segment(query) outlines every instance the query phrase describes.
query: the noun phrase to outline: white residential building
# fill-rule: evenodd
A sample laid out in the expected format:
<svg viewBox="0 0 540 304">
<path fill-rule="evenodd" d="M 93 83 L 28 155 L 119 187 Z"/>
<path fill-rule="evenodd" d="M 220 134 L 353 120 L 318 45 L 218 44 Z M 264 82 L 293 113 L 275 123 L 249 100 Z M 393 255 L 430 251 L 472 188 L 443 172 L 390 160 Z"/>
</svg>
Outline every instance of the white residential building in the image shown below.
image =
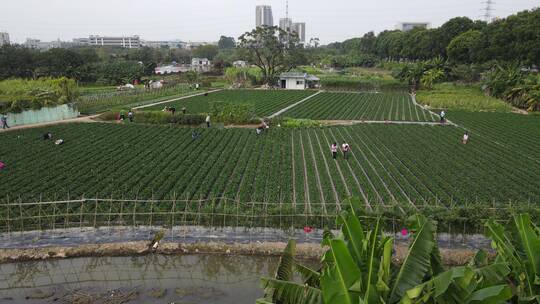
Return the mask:
<svg viewBox="0 0 540 304">
<path fill-rule="evenodd" d="M 233 66 L 239 68 L 244 68 L 248 66 L 247 62 L 242 60 L 238 60 L 233 62 Z"/>
<path fill-rule="evenodd" d="M 272 10 L 271 6 L 265 5 L 259 5 L 261 6 L 256 6 L 256 27 L 263 26 L 272 26 L 274 25 L 273 21 L 273 17 Z"/>
<path fill-rule="evenodd" d="M 193 71 L 200 72 L 209 72 L 211 69 L 211 61 L 206 58 L 193 58 L 191 64 L 191 68 Z"/>
<path fill-rule="evenodd" d="M 42 51 L 45 51 L 56 48 L 67 48 L 73 46 L 73 43 L 61 41 L 62 40 L 50 41 L 42 41 L 38 39 L 28 38 L 27 38 L 25 43 L 24 44 L 25 46 L 29 48 L 38 49 Z"/>
<path fill-rule="evenodd" d="M 10 43 L 10 38 L 8 33 L 6 32 L 0 32 L 0 46 L 5 45 L 9 45 Z"/>
<path fill-rule="evenodd" d="M 430 28 L 431 24 L 427 22 L 400 22 L 396 27 L 396 29 L 403 31 L 409 31 L 415 28 L 419 28 L 428 29 Z"/>
</svg>

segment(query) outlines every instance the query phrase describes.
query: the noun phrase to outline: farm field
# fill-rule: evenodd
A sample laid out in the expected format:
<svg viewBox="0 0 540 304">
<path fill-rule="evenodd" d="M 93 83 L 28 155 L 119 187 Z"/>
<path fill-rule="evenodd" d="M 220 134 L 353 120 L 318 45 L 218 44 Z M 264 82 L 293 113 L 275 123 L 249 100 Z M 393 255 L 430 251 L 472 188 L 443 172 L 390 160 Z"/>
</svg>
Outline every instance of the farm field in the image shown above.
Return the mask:
<svg viewBox="0 0 540 304">
<path fill-rule="evenodd" d="M 81 96 L 76 103 L 78 110 L 84 114 L 92 114 L 102 112 L 116 108 L 123 109 L 148 104 L 195 93 L 187 84 L 179 84 L 171 86 L 162 88 L 163 89 L 147 90 L 140 88 L 128 91 L 111 91 L 95 92 L 92 94 Z"/>
<path fill-rule="evenodd" d="M 154 126 L 95 123 L 83 124 L 57 125 L 46 129 L 29 129 L 0 134 L 0 155 L 8 167 L 0 172 L 0 192 L 2 201 L 13 200 L 29 201 L 52 200 L 81 197 L 157 199 L 169 199 L 174 196 L 192 200 L 211 198 L 226 198 L 242 202 L 263 202 L 290 206 L 291 210 L 313 214 L 333 214 L 341 208 L 340 202 L 350 196 L 359 196 L 368 209 L 386 205 L 409 210 L 427 205 L 447 207 L 475 202 L 485 203 L 487 207 L 495 203 L 522 202 L 538 203 L 540 196 L 540 163 L 534 159 L 516 157 L 517 146 L 511 149 L 492 141 L 489 135 L 478 136 L 473 132 L 469 145 L 460 144 L 462 129 L 449 126 L 393 125 L 365 125 L 303 129 L 271 129 L 269 133 L 258 137 L 251 129 L 202 130 L 202 139 L 192 140 L 191 129 Z M 336 162 L 330 157 L 329 144 L 335 142 L 347 141 L 353 150 L 347 161 L 341 155 Z M 66 141 L 61 147 L 41 139 L 41 133 L 49 131 Z M 519 133 L 521 126 L 513 125 L 514 132 Z M 528 153 L 528 147 L 524 147 L 521 153 Z"/>
<path fill-rule="evenodd" d="M 185 106 L 188 113 L 206 113 L 210 111 L 210 104 L 217 101 L 236 103 L 251 104 L 254 106 L 255 114 L 261 117 L 268 116 L 278 111 L 315 93 L 312 91 L 294 91 L 272 90 L 225 90 L 211 93 L 207 96 L 198 96 L 182 100 L 164 104 L 157 105 L 153 107 L 146 108 L 145 110 L 162 110 L 165 106 L 174 107 L 178 110 Z"/>
<path fill-rule="evenodd" d="M 423 121 L 432 122 L 439 118 L 418 106 L 414 105 L 409 95 L 396 93 L 346 93 L 324 92 L 316 96 L 282 114 L 286 117 L 311 119 L 322 120 L 377 120 L 381 121 L 385 120 L 402 121 Z"/>
<path fill-rule="evenodd" d="M 516 157 L 520 159 L 533 159 L 540 163 L 540 117 L 536 115 L 526 115 L 511 113 L 465 112 L 458 111 L 456 112 L 450 112 L 451 120 L 470 130 L 476 136 L 488 138 L 496 144 L 515 153 Z"/>
</svg>

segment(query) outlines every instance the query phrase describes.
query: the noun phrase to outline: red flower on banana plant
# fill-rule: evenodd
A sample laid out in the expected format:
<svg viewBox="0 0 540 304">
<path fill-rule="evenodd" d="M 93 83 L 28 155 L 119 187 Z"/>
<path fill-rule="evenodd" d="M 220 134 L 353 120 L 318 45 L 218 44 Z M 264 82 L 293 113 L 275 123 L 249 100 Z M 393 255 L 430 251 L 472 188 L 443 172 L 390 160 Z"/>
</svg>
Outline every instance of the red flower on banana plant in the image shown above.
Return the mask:
<svg viewBox="0 0 540 304">
<path fill-rule="evenodd" d="M 305 233 L 311 233 L 313 230 L 313 228 L 308 226 L 305 226 L 303 229 Z"/>
</svg>

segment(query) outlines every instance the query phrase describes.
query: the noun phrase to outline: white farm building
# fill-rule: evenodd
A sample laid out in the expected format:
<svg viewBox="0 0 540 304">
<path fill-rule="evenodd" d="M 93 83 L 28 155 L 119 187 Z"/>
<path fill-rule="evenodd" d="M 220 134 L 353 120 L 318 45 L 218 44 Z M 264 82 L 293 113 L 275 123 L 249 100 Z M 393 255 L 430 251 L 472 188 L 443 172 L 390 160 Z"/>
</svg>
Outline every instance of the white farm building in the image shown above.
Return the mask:
<svg viewBox="0 0 540 304">
<path fill-rule="evenodd" d="M 320 88 L 320 79 L 317 77 L 306 73 L 292 72 L 288 72 L 280 74 L 280 83 L 279 81 L 280 88 L 294 90 L 303 90 L 311 88 Z"/>
</svg>

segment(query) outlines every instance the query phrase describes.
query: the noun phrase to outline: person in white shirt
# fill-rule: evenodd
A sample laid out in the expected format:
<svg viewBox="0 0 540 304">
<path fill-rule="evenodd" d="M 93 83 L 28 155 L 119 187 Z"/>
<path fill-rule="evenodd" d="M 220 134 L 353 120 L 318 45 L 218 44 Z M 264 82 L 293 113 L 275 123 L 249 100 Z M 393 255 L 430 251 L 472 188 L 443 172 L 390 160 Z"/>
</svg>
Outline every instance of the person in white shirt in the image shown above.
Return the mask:
<svg viewBox="0 0 540 304">
<path fill-rule="evenodd" d="M 344 142 L 342 145 L 342 150 L 344 158 L 344 159 L 348 159 L 348 154 L 350 150 L 350 147 L 348 143 Z"/>
<path fill-rule="evenodd" d="M 207 115 L 206 120 L 207 127 L 210 128 L 211 126 L 210 119 L 210 115 Z"/>
<path fill-rule="evenodd" d="M 469 135 L 467 130 L 463 136 L 462 142 L 463 144 L 467 144 L 469 139 Z"/>
<path fill-rule="evenodd" d="M 335 159 L 336 159 L 337 155 L 337 152 L 338 148 L 337 143 L 333 143 L 331 146 L 332 158 Z"/>
<path fill-rule="evenodd" d="M 442 112 L 441 110 L 440 117 L 440 122 L 443 123 L 445 122 L 445 118 L 446 114 L 444 110 Z"/>
</svg>

